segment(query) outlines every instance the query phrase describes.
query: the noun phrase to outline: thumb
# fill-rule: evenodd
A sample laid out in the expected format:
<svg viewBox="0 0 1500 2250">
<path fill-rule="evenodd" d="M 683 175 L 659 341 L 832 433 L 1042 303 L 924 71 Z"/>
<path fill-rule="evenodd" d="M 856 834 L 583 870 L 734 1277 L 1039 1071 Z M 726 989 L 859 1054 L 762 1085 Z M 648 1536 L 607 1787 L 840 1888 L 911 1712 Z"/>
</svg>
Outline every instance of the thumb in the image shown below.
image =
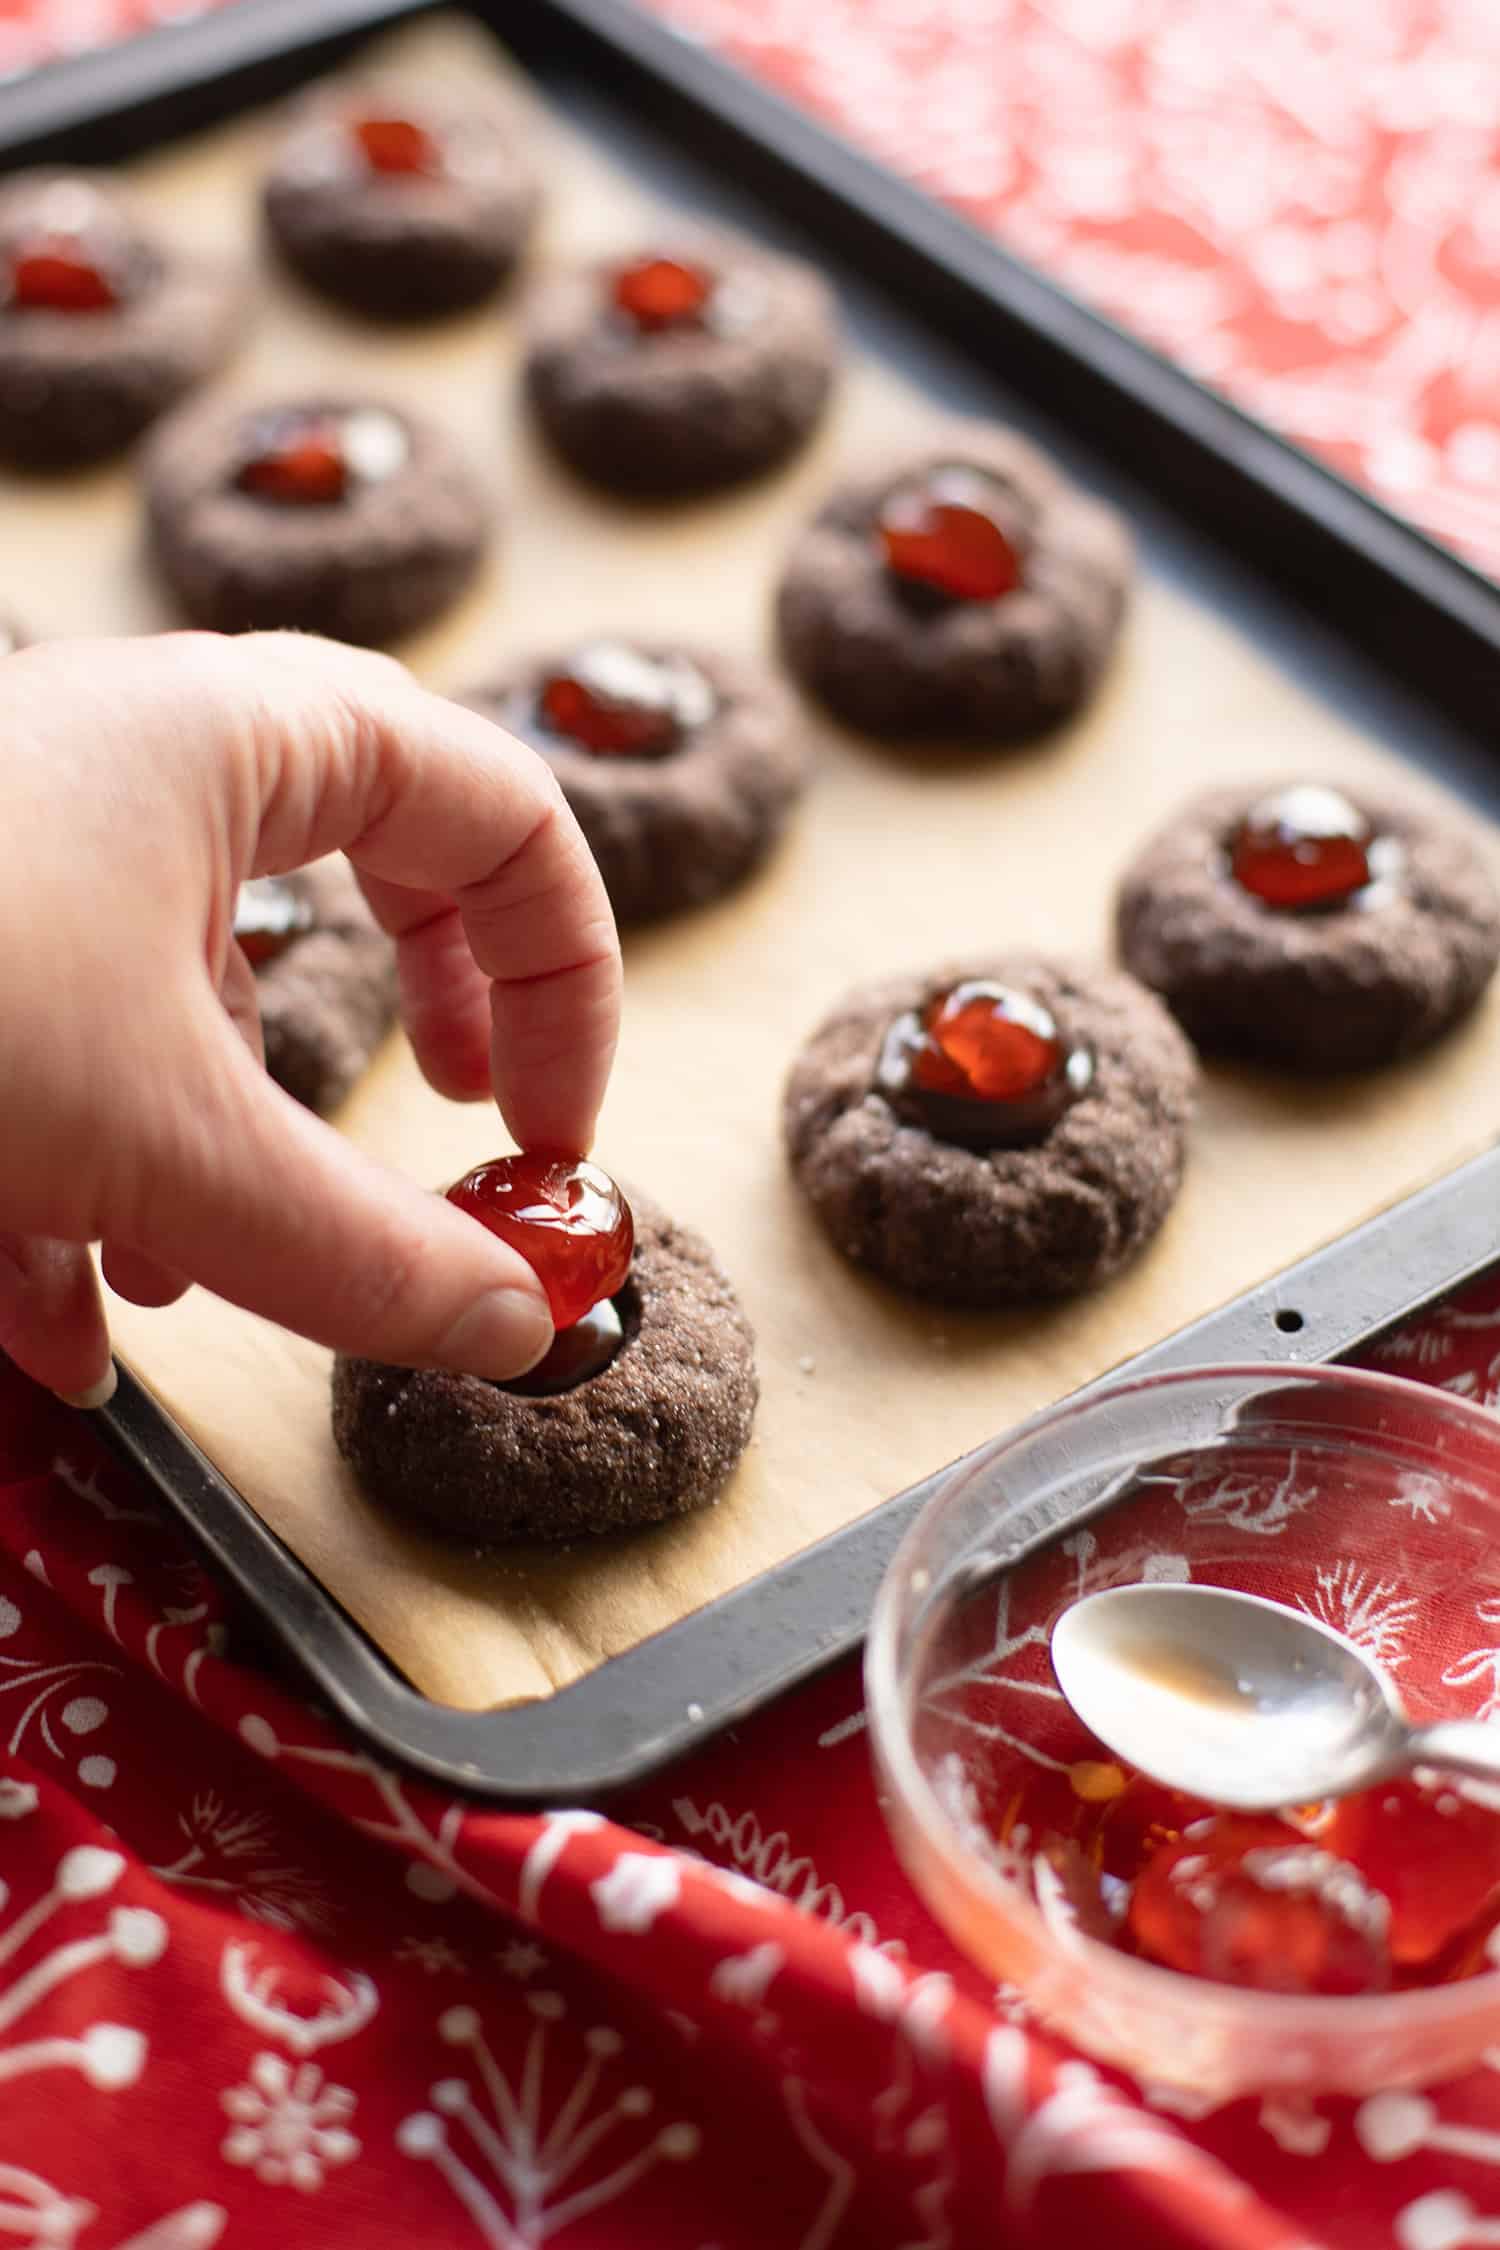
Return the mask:
<svg viewBox="0 0 1500 2250">
<path fill-rule="evenodd" d="M 543 1288 L 524 1259 L 437 1194 L 380 1165 L 281 1092 L 259 1067 L 217 1008 L 196 1044 L 203 1067 L 184 1073 L 143 1161 L 140 1193 L 126 1223 L 111 1234 L 245 1309 L 343 1352 L 411 1366 L 441 1367 L 496 1380 L 512 1378 L 537 1363 L 554 1333 Z"/>
</svg>

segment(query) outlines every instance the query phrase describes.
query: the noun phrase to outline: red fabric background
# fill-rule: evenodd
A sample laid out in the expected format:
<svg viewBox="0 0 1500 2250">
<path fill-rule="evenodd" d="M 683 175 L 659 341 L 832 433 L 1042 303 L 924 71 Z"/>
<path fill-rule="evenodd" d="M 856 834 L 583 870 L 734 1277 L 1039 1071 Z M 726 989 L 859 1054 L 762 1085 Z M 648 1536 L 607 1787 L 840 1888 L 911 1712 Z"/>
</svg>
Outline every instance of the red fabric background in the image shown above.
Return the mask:
<svg viewBox="0 0 1500 2250">
<path fill-rule="evenodd" d="M 1012 1994 L 990 1994 L 928 1919 L 893 1862 L 869 1782 L 856 1666 L 845 1664 L 612 1809 L 525 1817 L 470 1811 L 366 1758 L 304 1702 L 193 1562 L 176 1529 L 99 1449 L 86 1424 L 0 1367 L 0 2237 L 31 2250 L 184 2250 L 241 2244 L 643 2245 L 726 2250 L 908 2250 L 999 2241 L 1232 2250 L 1468 2250 L 1500 2229 L 1500 2062 L 1436 2093 L 1315 2104 L 1247 2103 L 1185 2119 L 1181 2097 L 1148 2097 L 1027 2030 Z M 1486 1404 L 1500 1398 L 1500 1278 L 1387 1343 L 1381 1359 Z M 1499 1646 L 1471 1668 L 1474 1709 L 1497 1706 Z"/>
</svg>

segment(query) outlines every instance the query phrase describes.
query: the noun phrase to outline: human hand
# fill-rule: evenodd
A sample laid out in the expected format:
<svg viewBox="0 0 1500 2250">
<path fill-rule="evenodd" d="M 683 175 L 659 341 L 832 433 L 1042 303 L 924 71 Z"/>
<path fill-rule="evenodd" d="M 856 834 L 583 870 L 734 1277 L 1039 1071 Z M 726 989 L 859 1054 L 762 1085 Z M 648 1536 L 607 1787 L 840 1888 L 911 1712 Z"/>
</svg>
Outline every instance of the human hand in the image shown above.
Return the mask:
<svg viewBox="0 0 1500 2250">
<path fill-rule="evenodd" d="M 586 1150 L 607 1079 L 619 1021 L 620 958 L 612 917 L 597 870 L 544 762 L 485 720 L 424 690 L 393 660 L 308 637 L 188 635 L 43 645 L 0 659 L 0 831 L 7 863 L 0 889 L 0 1346 L 33 1378 L 76 1402 L 99 1405 L 114 1387 L 105 1316 L 87 1245 L 99 1241 L 110 1286 L 141 1305 L 169 1304 L 192 1282 L 329 1346 L 401 1364 L 443 1366 L 497 1379 L 519 1374 L 545 1351 L 553 1333 L 543 1290 L 518 1254 L 436 1195 L 364 1155 L 275 1087 L 261 1068 L 254 974 L 232 936 L 238 884 L 346 850 L 379 922 L 397 940 L 403 1017 L 425 1075 L 445 1095 L 494 1098 L 521 1145 Z"/>
</svg>

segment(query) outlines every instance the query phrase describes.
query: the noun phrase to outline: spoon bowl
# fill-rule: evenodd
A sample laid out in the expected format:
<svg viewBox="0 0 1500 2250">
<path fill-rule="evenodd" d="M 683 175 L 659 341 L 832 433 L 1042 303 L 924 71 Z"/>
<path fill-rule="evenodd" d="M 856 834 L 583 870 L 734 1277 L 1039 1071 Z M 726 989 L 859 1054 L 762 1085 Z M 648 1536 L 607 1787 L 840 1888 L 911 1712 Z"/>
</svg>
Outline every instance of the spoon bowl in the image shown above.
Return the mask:
<svg viewBox="0 0 1500 2250">
<path fill-rule="evenodd" d="M 1388 1678 L 1356 1644 L 1320 1620 L 1261 1596 L 1204 1585 L 1147 1583 L 1098 1591 L 1071 1604 L 1052 1630 L 1051 1656 L 1058 1683 L 1076 1715 L 1116 1756 L 1168 1787 L 1234 1810 L 1261 1812 L 1351 1794 L 1424 1762 L 1500 1781 L 1500 1735 L 1486 1724 L 1456 1722 L 1425 1729 L 1412 1726 Z"/>
</svg>

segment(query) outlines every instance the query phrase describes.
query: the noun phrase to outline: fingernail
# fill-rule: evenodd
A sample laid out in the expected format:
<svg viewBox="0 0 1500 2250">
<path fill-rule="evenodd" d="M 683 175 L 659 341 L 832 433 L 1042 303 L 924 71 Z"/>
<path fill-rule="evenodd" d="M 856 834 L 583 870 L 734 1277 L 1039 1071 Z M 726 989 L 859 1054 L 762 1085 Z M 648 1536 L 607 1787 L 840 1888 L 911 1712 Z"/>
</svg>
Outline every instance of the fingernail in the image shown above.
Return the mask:
<svg viewBox="0 0 1500 2250">
<path fill-rule="evenodd" d="M 544 1299 L 529 1291 L 502 1287 L 484 1294 L 469 1306 L 435 1348 L 434 1357 L 443 1365 L 490 1380 L 503 1380 L 523 1374 L 536 1365 L 550 1347 L 554 1332 Z"/>
<path fill-rule="evenodd" d="M 60 1392 L 55 1394 L 63 1404 L 76 1409 L 89 1410 L 100 1408 L 112 1399 L 117 1389 L 117 1371 L 112 1360 L 108 1365 L 104 1374 L 97 1382 L 82 1392 L 71 1394 Z"/>
</svg>

